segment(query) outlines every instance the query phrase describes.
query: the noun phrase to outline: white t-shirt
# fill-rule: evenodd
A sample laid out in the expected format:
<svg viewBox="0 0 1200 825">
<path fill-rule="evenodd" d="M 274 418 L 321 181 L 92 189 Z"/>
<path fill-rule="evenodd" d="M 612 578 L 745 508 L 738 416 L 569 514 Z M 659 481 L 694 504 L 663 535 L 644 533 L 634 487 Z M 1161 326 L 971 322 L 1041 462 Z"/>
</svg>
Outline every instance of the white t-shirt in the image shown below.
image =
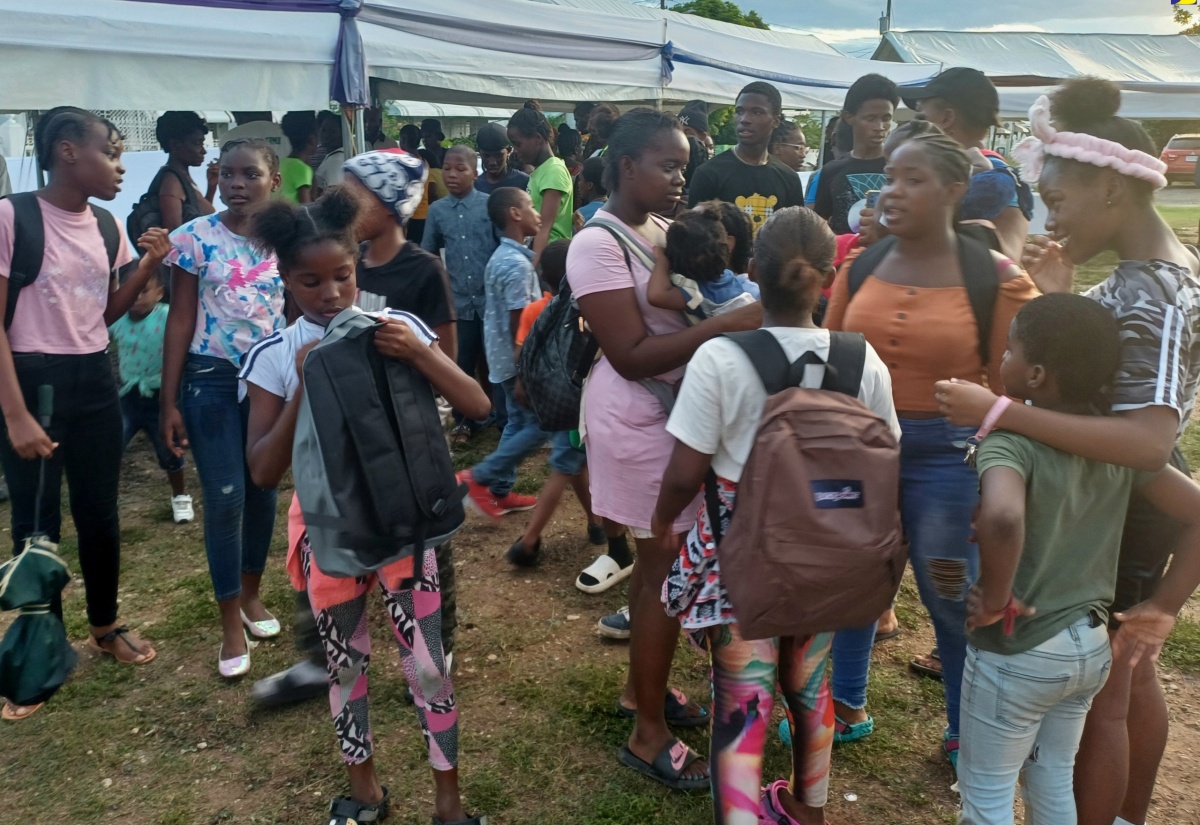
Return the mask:
<svg viewBox="0 0 1200 825">
<path fill-rule="evenodd" d="M 687 371 L 666 430 L 682 443 L 703 454 L 713 455 L 712 470 L 721 477 L 737 483 L 751 452 L 768 395 L 749 358 L 733 340 L 717 337 L 701 345 L 687 366 Z M 868 342 L 859 399 L 886 422 L 896 438 L 901 436 L 893 402 L 890 376 L 885 365 Z M 781 344 L 790 361 L 794 361 L 811 350 L 823 360 L 828 360 L 830 345 L 829 330 L 786 327 L 771 327 L 770 331 Z M 822 364 L 807 367 L 803 384 L 804 388 L 820 388 L 826 369 Z"/>
<path fill-rule="evenodd" d="M 301 317 L 289 327 L 274 333 L 256 344 L 249 350 L 238 376 L 242 381 L 259 387 L 287 401 L 294 396 L 299 386 L 296 364 L 296 355 L 304 346 L 323 337 L 327 329 Z M 425 345 L 432 345 L 439 337 L 416 315 L 396 310 L 385 309 L 382 313 L 369 313 L 377 316 L 382 315 L 405 322 Z"/>
<path fill-rule="evenodd" d="M 315 183 L 319 188 L 324 189 L 343 182 L 343 165 L 346 159 L 344 149 L 340 148 L 330 151 L 315 171 L 314 179 Z"/>
</svg>

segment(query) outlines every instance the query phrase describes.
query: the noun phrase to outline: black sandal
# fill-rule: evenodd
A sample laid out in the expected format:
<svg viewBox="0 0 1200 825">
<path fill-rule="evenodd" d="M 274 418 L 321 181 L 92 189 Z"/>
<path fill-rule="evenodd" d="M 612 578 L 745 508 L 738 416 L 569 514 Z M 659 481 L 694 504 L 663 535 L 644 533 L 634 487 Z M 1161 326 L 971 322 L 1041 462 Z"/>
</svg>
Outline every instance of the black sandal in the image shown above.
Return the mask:
<svg viewBox="0 0 1200 825">
<path fill-rule="evenodd" d="M 700 712 L 696 715 L 692 715 L 689 710 L 693 705 L 681 690 L 668 688 L 664 703 L 664 717 L 669 726 L 680 728 L 691 728 L 707 726 L 710 720 L 708 710 L 702 706 L 694 705 Z M 629 719 L 636 719 L 637 715 L 636 709 L 629 708 L 620 703 L 619 698 L 616 704 L 616 709 L 619 716 Z"/>
<path fill-rule="evenodd" d="M 675 739 L 665 745 L 652 762 L 648 763 L 637 756 L 625 745 L 619 749 L 619 761 L 629 768 L 674 790 L 702 790 L 708 788 L 710 783 L 710 775 L 687 778 L 683 775 L 689 767 L 701 758 L 680 740 Z"/>
<path fill-rule="evenodd" d="M 348 796 L 338 797 L 331 801 L 329 814 L 330 818 L 327 825 L 350 825 L 350 823 L 373 823 L 380 822 L 388 816 L 390 803 L 388 789 L 383 787 L 383 800 L 373 805 L 362 805 Z"/>
<path fill-rule="evenodd" d="M 157 651 L 148 643 L 143 640 L 142 644 L 146 649 L 139 649 L 128 639 L 129 627 L 120 626 L 102 635 L 98 636 L 89 633 L 88 645 L 100 654 L 113 656 L 121 664 L 129 664 L 138 666 L 148 664 L 157 657 Z M 112 650 L 103 646 L 107 644 L 112 644 L 117 641 L 122 642 L 139 658 L 128 662 L 118 658 Z"/>
</svg>

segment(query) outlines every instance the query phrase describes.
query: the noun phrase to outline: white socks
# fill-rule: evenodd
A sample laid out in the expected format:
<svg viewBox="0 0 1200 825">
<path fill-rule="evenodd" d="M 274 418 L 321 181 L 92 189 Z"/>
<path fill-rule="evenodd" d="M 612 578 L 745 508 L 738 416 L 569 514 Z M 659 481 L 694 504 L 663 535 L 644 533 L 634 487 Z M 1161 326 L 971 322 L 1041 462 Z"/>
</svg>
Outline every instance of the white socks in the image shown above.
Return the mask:
<svg viewBox="0 0 1200 825">
<path fill-rule="evenodd" d="M 1118 816 L 1114 821 L 1113 825 L 1136 825 L 1136 823 L 1132 823 Z"/>
</svg>

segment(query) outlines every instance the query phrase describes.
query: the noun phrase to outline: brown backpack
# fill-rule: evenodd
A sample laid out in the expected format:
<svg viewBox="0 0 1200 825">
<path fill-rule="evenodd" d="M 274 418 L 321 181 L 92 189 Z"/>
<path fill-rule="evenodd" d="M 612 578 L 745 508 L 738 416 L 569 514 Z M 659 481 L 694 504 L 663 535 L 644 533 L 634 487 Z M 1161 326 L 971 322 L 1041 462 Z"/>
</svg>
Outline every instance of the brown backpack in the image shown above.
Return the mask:
<svg viewBox="0 0 1200 825">
<path fill-rule="evenodd" d="M 722 540 L 718 518 L 713 519 L 721 576 L 743 637 L 750 640 L 782 636 L 797 636 L 869 625 L 890 606 L 899 586 L 906 562 L 899 512 L 899 446 L 887 423 L 857 399 L 867 353 L 865 339 L 859 334 L 832 332 L 829 361 L 824 363 L 811 351 L 791 364 L 778 340 L 767 329 L 728 335 L 748 355 L 769 395 L 750 456 L 743 471 L 728 532 Z M 806 365 L 827 363 L 822 389 L 800 388 Z M 710 513 L 717 513 L 715 477 L 710 474 L 706 492 Z"/>
</svg>

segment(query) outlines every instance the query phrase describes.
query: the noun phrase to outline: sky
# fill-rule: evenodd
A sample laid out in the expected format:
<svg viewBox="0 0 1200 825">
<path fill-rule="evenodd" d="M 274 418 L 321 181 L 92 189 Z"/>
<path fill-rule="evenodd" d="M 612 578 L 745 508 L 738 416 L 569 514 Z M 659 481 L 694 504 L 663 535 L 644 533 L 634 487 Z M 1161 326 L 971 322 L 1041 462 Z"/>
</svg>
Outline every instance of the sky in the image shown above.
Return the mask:
<svg viewBox="0 0 1200 825">
<path fill-rule="evenodd" d="M 893 0 L 892 28 L 900 30 L 1040 30 L 1056 32 L 1107 32 L 1165 34 L 1178 33 L 1178 28 L 1173 22 L 1170 0 L 1088 0 L 1066 3 L 1041 0 Z M 773 27 L 798 29 L 818 36 L 835 47 L 856 56 L 869 56 L 878 42 L 878 23 L 887 0 L 736 0 L 743 9 L 757 11 L 764 20 Z"/>
</svg>

